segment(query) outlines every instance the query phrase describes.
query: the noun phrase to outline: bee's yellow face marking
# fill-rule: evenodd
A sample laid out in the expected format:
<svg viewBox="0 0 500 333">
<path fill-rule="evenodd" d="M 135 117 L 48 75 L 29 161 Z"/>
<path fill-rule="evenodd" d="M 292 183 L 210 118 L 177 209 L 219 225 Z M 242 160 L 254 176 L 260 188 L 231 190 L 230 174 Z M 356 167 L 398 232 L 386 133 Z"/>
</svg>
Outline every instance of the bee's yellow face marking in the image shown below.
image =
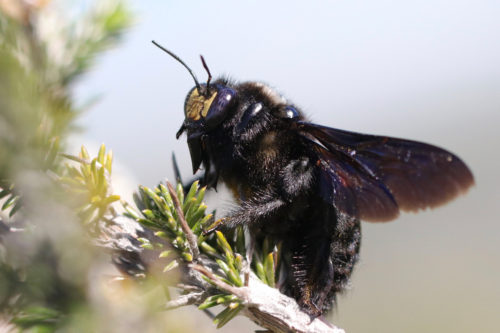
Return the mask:
<svg viewBox="0 0 500 333">
<path fill-rule="evenodd" d="M 192 120 L 197 121 L 202 117 L 206 117 L 211 105 L 217 94 L 217 92 L 213 92 L 211 96 L 207 98 L 206 96 L 200 95 L 198 89 L 193 89 L 193 90 L 188 99 L 186 103 L 186 117 Z"/>
</svg>

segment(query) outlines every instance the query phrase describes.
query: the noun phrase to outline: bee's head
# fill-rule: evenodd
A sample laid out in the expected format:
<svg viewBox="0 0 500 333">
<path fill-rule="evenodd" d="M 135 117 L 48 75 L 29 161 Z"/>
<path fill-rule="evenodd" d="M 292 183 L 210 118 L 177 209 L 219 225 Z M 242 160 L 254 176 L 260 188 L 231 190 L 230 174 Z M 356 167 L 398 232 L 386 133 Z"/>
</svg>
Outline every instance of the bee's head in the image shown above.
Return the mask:
<svg viewBox="0 0 500 333">
<path fill-rule="evenodd" d="M 236 92 L 232 89 L 222 84 L 214 84 L 210 86 L 208 83 L 193 88 L 187 95 L 184 107 L 185 117 L 185 126 L 188 130 L 192 129 L 196 132 L 200 131 L 205 133 L 217 127 L 229 114 L 233 102 L 236 96 Z"/>
<path fill-rule="evenodd" d="M 236 98 L 236 92 L 232 89 L 223 84 L 217 83 L 210 85 L 212 76 L 202 55 L 201 60 L 205 69 L 208 74 L 207 84 L 200 84 L 192 71 L 180 58 L 154 41 L 152 42 L 183 65 L 188 70 L 195 82 L 195 86 L 191 89 L 186 98 L 184 107 L 185 119 L 181 127 L 175 136 L 179 138 L 184 131 L 187 131 L 188 138 L 187 141 L 191 156 L 193 168 L 193 174 L 197 171 L 203 161 L 207 159 L 206 153 L 203 148 L 204 146 L 203 140 L 207 133 L 216 128 L 230 115 L 230 111 Z"/>
<path fill-rule="evenodd" d="M 232 89 L 221 84 L 209 85 L 208 81 L 207 84 L 200 85 L 199 87 L 195 86 L 187 95 L 184 107 L 185 119 L 181 127 L 176 135 L 177 139 L 186 129 L 187 135 L 187 141 L 191 157 L 193 172 L 194 173 L 198 170 L 202 162 L 208 163 L 208 153 L 205 148 L 206 145 L 204 141 L 207 137 L 207 133 L 216 128 L 228 117 L 236 96 L 236 92 Z"/>
</svg>

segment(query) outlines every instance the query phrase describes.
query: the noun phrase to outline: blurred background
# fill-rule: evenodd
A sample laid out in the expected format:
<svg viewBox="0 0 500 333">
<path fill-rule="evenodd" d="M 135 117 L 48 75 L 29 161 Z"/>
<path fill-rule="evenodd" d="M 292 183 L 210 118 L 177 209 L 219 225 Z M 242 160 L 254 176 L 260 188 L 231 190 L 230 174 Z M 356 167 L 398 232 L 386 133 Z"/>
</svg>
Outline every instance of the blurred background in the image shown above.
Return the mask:
<svg viewBox="0 0 500 333">
<path fill-rule="evenodd" d="M 500 218 L 497 206 L 500 199 L 500 156 L 498 151 L 500 115 L 500 6 L 498 1 L 455 1 L 445 0 L 416 2 L 384 1 L 253 1 L 244 3 L 231 1 L 128 1 L 135 19 L 118 47 L 99 57 L 94 67 L 71 88 L 77 106 L 98 97 L 98 101 L 74 122 L 84 130 L 70 140 L 70 145 L 96 147 L 103 142 L 115 152 L 115 184 L 121 194 L 130 193 L 138 183 L 151 186 L 166 178 L 173 179 L 171 155 L 175 151 L 184 179 L 190 178 L 191 163 L 184 136 L 177 141 L 175 135 L 183 120 L 184 98 L 194 82 L 183 67 L 151 44 L 152 38 L 175 52 L 196 72 L 200 82 L 207 79 L 198 55 L 203 54 L 213 75 L 227 75 L 238 81 L 254 80 L 268 83 L 305 111 L 313 122 L 347 130 L 400 137 L 432 143 L 454 152 L 467 163 L 475 175 L 476 185 L 464 196 L 440 208 L 415 214 L 404 214 L 395 222 L 384 224 L 363 224 L 361 259 L 353 275 L 351 288 L 340 297 L 338 307 L 329 317 L 348 332 L 498 332 L 497 318 L 500 308 Z M 195 331 L 214 332 L 216 328 L 196 311 L 174 310 L 188 322 L 196 317 Z M 246 318 L 240 318 L 228 324 L 221 332 L 256 329 Z M 225 208 L 230 202 L 223 192 L 209 196 L 212 207 Z M 91 1 L 71 1 L 73 12 L 85 11 Z"/>
</svg>

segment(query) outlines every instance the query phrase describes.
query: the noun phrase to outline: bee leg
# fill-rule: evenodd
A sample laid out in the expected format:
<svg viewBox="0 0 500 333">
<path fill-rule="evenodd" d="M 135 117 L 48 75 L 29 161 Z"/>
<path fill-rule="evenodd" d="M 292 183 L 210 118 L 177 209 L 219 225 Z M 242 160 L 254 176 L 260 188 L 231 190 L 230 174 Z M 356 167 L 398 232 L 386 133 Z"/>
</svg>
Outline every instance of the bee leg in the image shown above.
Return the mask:
<svg viewBox="0 0 500 333">
<path fill-rule="evenodd" d="M 276 214 L 281 209 L 285 206 L 285 201 L 272 195 L 261 194 L 260 196 L 246 201 L 237 209 L 227 216 L 217 220 L 206 229 L 203 232 L 204 236 L 218 230 L 222 231 L 234 229 L 236 227 L 241 225 L 250 227 L 257 224 L 270 215 Z"/>
<path fill-rule="evenodd" d="M 325 302 L 331 301 L 328 297 L 332 289 L 334 281 L 334 270 L 332 261 L 330 257 L 330 245 L 331 241 L 329 237 L 315 235 L 314 232 L 303 230 L 284 244 L 291 255 L 288 265 L 289 273 L 287 286 L 284 292 L 295 298 L 302 309 L 308 313 L 312 319 L 321 316 L 325 307 Z M 298 241 L 302 238 L 302 242 Z"/>
<path fill-rule="evenodd" d="M 289 253 L 288 258 L 284 258 L 285 269 L 287 278 L 283 286 L 282 291 L 296 299 L 301 307 L 313 317 L 317 317 L 332 307 L 337 293 L 344 289 L 347 284 L 355 263 L 358 258 L 360 239 L 360 224 L 358 219 L 350 217 L 339 216 L 333 207 L 320 201 L 313 200 L 314 204 L 302 216 L 301 227 L 297 228 L 283 243 L 283 253 Z"/>
<path fill-rule="evenodd" d="M 292 212 L 286 212 L 285 206 L 290 208 L 290 203 L 298 200 L 299 197 L 304 197 L 313 179 L 313 174 L 311 164 L 309 158 L 305 157 L 290 161 L 280 173 L 279 190 L 269 188 L 256 194 L 252 197 L 243 201 L 239 209 L 228 216 L 228 220 L 224 223 L 227 228 L 233 228 L 239 225 L 246 225 L 248 226 L 257 225 L 264 220 L 269 221 L 273 219 L 272 217 L 278 217 L 282 220 Z M 305 202 L 303 200 L 295 206 L 299 210 L 304 209 Z"/>
<path fill-rule="evenodd" d="M 271 215 L 277 214 L 281 209 L 285 207 L 286 202 L 278 196 L 272 194 L 258 193 L 260 195 L 245 201 L 240 206 L 240 207 L 227 216 L 216 221 L 208 228 L 203 231 L 203 234 L 209 234 L 217 230 L 221 230 L 221 231 L 234 229 L 236 227 L 241 225 L 250 226 L 259 224 L 262 220 L 267 218 Z"/>
<path fill-rule="evenodd" d="M 205 236 L 210 234 L 216 231 L 221 229 L 224 225 L 224 221 L 228 218 L 225 217 L 217 220 L 213 223 L 206 229 L 203 230 L 202 234 Z"/>
<path fill-rule="evenodd" d="M 224 222 L 224 227 L 222 228 L 232 229 L 240 225 L 244 225 L 249 226 L 256 225 L 274 215 L 279 214 L 279 211 L 286 206 L 286 202 L 278 196 L 274 195 L 268 195 L 260 193 L 259 196 L 243 202 L 239 208 L 228 216 Z"/>
</svg>

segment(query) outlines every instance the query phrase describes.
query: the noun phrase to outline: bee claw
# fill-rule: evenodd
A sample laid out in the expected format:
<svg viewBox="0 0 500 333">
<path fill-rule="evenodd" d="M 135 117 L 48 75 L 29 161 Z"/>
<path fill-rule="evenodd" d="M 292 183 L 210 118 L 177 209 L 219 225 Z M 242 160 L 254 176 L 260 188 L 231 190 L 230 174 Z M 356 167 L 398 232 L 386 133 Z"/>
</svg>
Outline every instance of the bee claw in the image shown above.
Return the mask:
<svg viewBox="0 0 500 333">
<path fill-rule="evenodd" d="M 214 232 L 217 229 L 213 228 L 208 228 L 210 229 L 205 229 L 202 231 L 202 235 L 205 236 L 207 236 Z"/>
<path fill-rule="evenodd" d="M 209 235 L 216 231 L 221 230 L 221 229 L 225 224 L 224 222 L 228 219 L 224 217 L 224 218 L 219 219 L 217 220 L 206 229 L 205 228 L 202 232 L 202 235 L 205 236 Z"/>
<path fill-rule="evenodd" d="M 309 300 L 304 300 L 306 301 L 300 302 L 301 307 L 310 317 L 310 322 L 314 321 L 316 318 L 321 317 L 323 311 L 315 304 Z"/>
</svg>

